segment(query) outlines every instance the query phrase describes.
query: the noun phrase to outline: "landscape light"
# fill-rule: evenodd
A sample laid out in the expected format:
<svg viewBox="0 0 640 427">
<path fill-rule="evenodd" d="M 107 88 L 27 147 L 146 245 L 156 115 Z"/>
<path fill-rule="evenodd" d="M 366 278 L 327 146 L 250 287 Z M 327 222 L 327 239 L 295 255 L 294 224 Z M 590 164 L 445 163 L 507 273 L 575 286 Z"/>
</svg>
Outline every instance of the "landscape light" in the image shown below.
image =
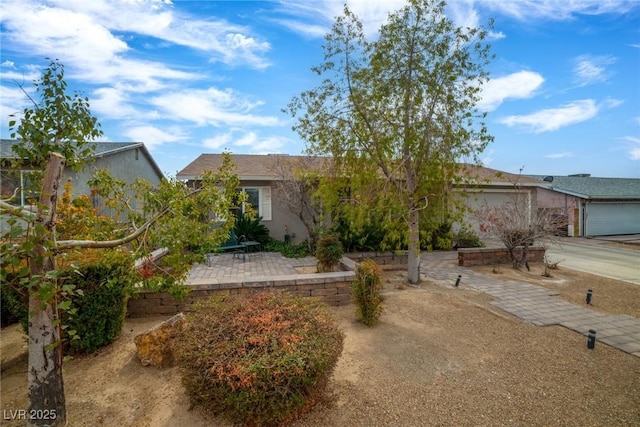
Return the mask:
<svg viewBox="0 0 640 427">
<path fill-rule="evenodd" d="M 594 349 L 595 345 L 596 337 L 596 330 L 590 329 L 588 332 L 588 338 L 587 345 L 589 349 Z"/>
</svg>

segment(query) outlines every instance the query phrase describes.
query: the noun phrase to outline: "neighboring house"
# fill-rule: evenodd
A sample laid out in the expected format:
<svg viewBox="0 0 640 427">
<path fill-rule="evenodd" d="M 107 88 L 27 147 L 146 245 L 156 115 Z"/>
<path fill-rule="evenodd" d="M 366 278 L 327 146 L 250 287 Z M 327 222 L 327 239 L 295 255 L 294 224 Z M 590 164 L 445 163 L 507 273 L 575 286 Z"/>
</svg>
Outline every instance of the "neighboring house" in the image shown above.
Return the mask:
<svg viewBox="0 0 640 427">
<path fill-rule="evenodd" d="M 297 243 L 307 238 L 308 234 L 304 225 L 297 215 L 289 210 L 277 190 L 278 186 L 276 182 L 283 177 L 278 172 L 278 164 L 284 159 L 296 164 L 306 164 L 320 172 L 329 158 L 318 157 L 312 158 L 305 156 L 232 154 L 232 160 L 236 167 L 235 171 L 240 180 L 241 189 L 248 193 L 249 201 L 263 219 L 263 223 L 269 228 L 271 237 L 283 241 L 285 234 L 289 234 Z M 470 184 L 464 186 L 466 202 L 471 209 L 479 207 L 485 203 L 491 206 L 499 205 L 508 201 L 510 196 L 517 191 L 526 193 L 529 201 L 530 212 L 534 212 L 537 206 L 536 195 L 536 188 L 547 184 L 541 180 L 478 166 L 464 164 L 462 170 Z M 202 154 L 175 175 L 178 179 L 193 183 L 199 180 L 205 171 L 218 169 L 222 164 L 222 154 Z M 465 220 L 477 231 L 479 227 L 475 218 L 468 214 Z"/>
<path fill-rule="evenodd" d="M 537 197 L 540 205 L 556 208 L 560 212 L 567 215 L 569 222 L 569 235 L 589 237 L 594 236 L 634 234 L 640 234 L 640 179 L 626 178 L 610 178 L 592 177 L 588 174 L 564 176 L 533 176 L 544 180 L 547 188 L 539 188 Z"/>
<path fill-rule="evenodd" d="M 537 210 L 539 203 L 537 196 L 539 190 L 548 184 L 537 178 L 505 172 L 490 168 L 471 164 L 463 164 L 460 172 L 466 183 L 456 187 L 464 193 L 465 203 L 470 212 L 466 214 L 465 220 L 477 233 L 479 229 L 478 221 L 473 215 L 473 211 L 484 206 L 494 207 L 514 202 L 514 197 L 517 193 L 524 194 L 524 198 L 527 202 L 528 215 L 532 215 Z"/>
<path fill-rule="evenodd" d="M 73 187 L 72 196 L 89 195 L 95 207 L 100 207 L 100 202 L 91 192 L 88 182 L 95 170 L 100 169 L 108 169 L 113 177 L 128 183 L 134 182 L 137 178 L 144 178 L 154 187 L 158 185 L 164 177 L 162 172 L 142 142 L 98 142 L 96 146 L 93 160 L 88 162 L 87 167 L 82 171 L 76 172 L 67 167 L 64 172 L 63 183 L 70 180 Z M 29 195 L 21 191 L 28 179 L 30 172 L 27 160 L 23 161 L 24 167 L 19 170 L 10 170 L 8 160 L 14 157 L 11 146 L 21 141 L 1 139 L 0 144 L 0 157 L 2 173 L 2 197 L 5 198 L 18 189 L 17 197 L 11 203 L 23 206 L 29 204 Z"/>
</svg>

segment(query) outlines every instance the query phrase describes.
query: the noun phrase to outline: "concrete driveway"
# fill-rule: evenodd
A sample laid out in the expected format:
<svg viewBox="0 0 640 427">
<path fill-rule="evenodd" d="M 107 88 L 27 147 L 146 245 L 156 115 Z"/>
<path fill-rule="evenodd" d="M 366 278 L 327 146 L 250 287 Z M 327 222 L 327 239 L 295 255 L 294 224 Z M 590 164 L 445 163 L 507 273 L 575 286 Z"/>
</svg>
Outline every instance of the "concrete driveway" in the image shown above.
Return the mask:
<svg viewBox="0 0 640 427">
<path fill-rule="evenodd" d="M 632 283 L 640 284 L 640 249 L 628 249 L 612 246 L 606 242 L 580 238 L 566 238 L 548 248 L 547 255 L 550 262 L 560 262 L 560 266 Z"/>
</svg>

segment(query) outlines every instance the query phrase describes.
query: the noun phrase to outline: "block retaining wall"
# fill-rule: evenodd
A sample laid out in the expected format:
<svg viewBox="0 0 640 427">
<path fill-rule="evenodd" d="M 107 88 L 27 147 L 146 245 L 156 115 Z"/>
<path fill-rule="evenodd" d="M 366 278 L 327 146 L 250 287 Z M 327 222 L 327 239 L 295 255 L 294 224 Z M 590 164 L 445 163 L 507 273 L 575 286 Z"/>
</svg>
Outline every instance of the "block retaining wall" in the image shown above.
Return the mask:
<svg viewBox="0 0 640 427">
<path fill-rule="evenodd" d="M 153 315 L 168 315 L 192 311 L 191 304 L 197 301 L 216 295 L 231 295 L 244 294 L 254 291 L 269 289 L 283 290 L 297 296 L 322 298 L 328 305 L 348 305 L 351 301 L 351 292 L 350 285 L 355 275 L 353 269 L 356 265 L 352 260 L 343 260 L 343 267 L 349 270 L 345 271 L 313 274 L 299 274 L 283 276 L 271 276 L 259 277 L 226 283 L 222 282 L 207 284 L 190 285 L 191 292 L 185 298 L 177 300 L 167 293 L 150 291 L 142 291 L 128 301 L 127 315 L 131 317 L 141 317 Z"/>
<path fill-rule="evenodd" d="M 408 260 L 406 251 L 399 251 L 397 252 L 365 252 L 351 253 L 345 254 L 348 258 L 356 262 L 360 262 L 366 259 L 372 259 L 376 261 L 376 263 L 380 265 L 383 270 L 390 270 L 406 268 Z"/>
<path fill-rule="evenodd" d="M 214 295 L 229 294 L 244 294 L 254 291 L 268 289 L 277 289 L 287 291 L 297 296 L 322 298 L 328 305 L 347 305 L 351 303 L 351 291 L 350 286 L 355 274 L 354 270 L 356 263 L 368 258 L 373 259 L 385 269 L 397 269 L 407 265 L 407 255 L 389 252 L 382 253 L 365 252 L 348 254 L 341 260 L 341 266 L 344 271 L 324 273 L 257 277 L 242 280 L 242 282 L 219 282 L 208 284 L 189 285 L 191 291 L 188 296 L 180 300 L 176 300 L 167 293 L 148 291 L 142 291 L 128 301 L 127 316 L 132 317 L 141 317 L 155 315 L 169 315 L 191 311 L 191 304 L 199 300 L 208 298 Z"/>
<path fill-rule="evenodd" d="M 488 265 L 510 263 L 512 262 L 510 258 L 507 248 L 465 248 L 463 249 L 458 249 L 458 265 L 461 266 Z M 530 262 L 544 262 L 545 248 L 533 246 L 528 248 L 527 260 Z M 522 253 L 522 248 L 516 248 L 516 256 L 520 257 Z"/>
</svg>

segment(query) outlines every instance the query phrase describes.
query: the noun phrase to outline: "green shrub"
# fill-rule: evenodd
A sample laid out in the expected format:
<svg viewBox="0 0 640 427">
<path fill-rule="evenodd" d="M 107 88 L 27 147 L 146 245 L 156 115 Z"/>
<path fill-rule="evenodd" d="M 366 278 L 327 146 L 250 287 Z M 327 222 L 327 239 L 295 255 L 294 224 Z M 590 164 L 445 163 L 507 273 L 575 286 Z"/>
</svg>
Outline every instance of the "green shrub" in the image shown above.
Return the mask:
<svg viewBox="0 0 640 427">
<path fill-rule="evenodd" d="M 120 263 L 99 263 L 80 267 L 77 271 L 67 270 L 61 272 L 63 286 L 75 286 L 75 291 L 80 290 L 82 295 L 72 295 L 70 310 L 62 312 L 62 324 L 67 331 L 75 331 L 75 339 L 69 340 L 67 336 L 64 343 L 66 351 L 73 353 L 91 353 L 100 347 L 110 343 L 119 336 L 124 320 L 128 298 L 133 288 L 133 278 L 130 266 Z M 24 332 L 28 334 L 28 297 L 26 293 L 22 294 L 17 291 L 7 283 L 3 283 L 2 289 L 3 319 L 5 307 L 15 319 L 20 321 Z"/>
<path fill-rule="evenodd" d="M 217 296 L 194 305 L 194 312 L 189 313 L 175 342 L 176 356 L 181 370 L 183 383 L 192 403 L 210 413 L 244 425 L 283 425 L 309 409 L 319 398 L 342 351 L 344 337 L 330 316 L 325 305 L 315 299 L 295 297 L 283 292 L 272 291 L 255 293 L 245 296 Z"/>
<path fill-rule="evenodd" d="M 257 217 L 253 219 L 246 215 L 242 215 L 236 219 L 234 227 L 236 236 L 240 237 L 244 236 L 245 240 L 250 241 L 255 241 L 264 244 L 270 240 L 268 228 L 262 223 L 262 217 Z"/>
<path fill-rule="evenodd" d="M 309 255 L 308 243 L 305 241 L 301 243 L 297 244 L 292 244 L 288 242 L 280 241 L 272 239 L 263 246 L 263 250 L 267 252 L 280 252 L 284 256 L 288 258 L 301 258 Z"/>
<path fill-rule="evenodd" d="M 466 228 L 461 228 L 456 234 L 455 238 L 455 242 L 454 249 L 463 248 L 476 248 L 485 246 L 476 232 L 470 229 Z"/>
<path fill-rule="evenodd" d="M 369 258 L 356 265 L 356 275 L 351 287 L 353 300 L 356 307 L 356 310 L 361 322 L 369 326 L 375 325 L 383 311 L 383 298 L 380 293 L 381 287 L 381 270 L 378 264 Z"/>
<path fill-rule="evenodd" d="M 77 331 L 78 338 L 68 342 L 68 349 L 74 353 L 90 353 L 101 347 L 110 343 L 118 337 L 122 329 L 126 312 L 127 302 L 133 288 L 133 277 L 131 267 L 127 265 L 118 263 L 110 264 L 94 264 L 81 267 L 78 274 L 74 274 L 65 280 L 64 284 L 73 284 L 77 289 L 81 289 L 84 294 L 72 297 L 72 307 L 77 310 L 75 314 L 63 316 L 63 324 L 68 326 L 69 330 Z"/>
<path fill-rule="evenodd" d="M 0 318 L 2 327 L 15 323 L 20 322 L 23 329 L 26 333 L 28 326 L 28 294 L 26 290 L 18 291 L 14 277 L 3 278 L 0 284 Z"/>
<path fill-rule="evenodd" d="M 453 234 L 451 230 L 451 223 L 446 223 L 434 224 L 424 224 L 420 231 L 420 237 L 421 249 L 429 251 L 436 250 L 451 250 L 453 247 Z"/>
<path fill-rule="evenodd" d="M 316 253 L 315 255 L 318 261 L 318 271 L 323 272 L 332 271 L 337 266 L 341 259 L 343 254 L 343 248 L 339 239 L 335 235 L 327 234 L 319 238 L 316 249 Z"/>
</svg>

